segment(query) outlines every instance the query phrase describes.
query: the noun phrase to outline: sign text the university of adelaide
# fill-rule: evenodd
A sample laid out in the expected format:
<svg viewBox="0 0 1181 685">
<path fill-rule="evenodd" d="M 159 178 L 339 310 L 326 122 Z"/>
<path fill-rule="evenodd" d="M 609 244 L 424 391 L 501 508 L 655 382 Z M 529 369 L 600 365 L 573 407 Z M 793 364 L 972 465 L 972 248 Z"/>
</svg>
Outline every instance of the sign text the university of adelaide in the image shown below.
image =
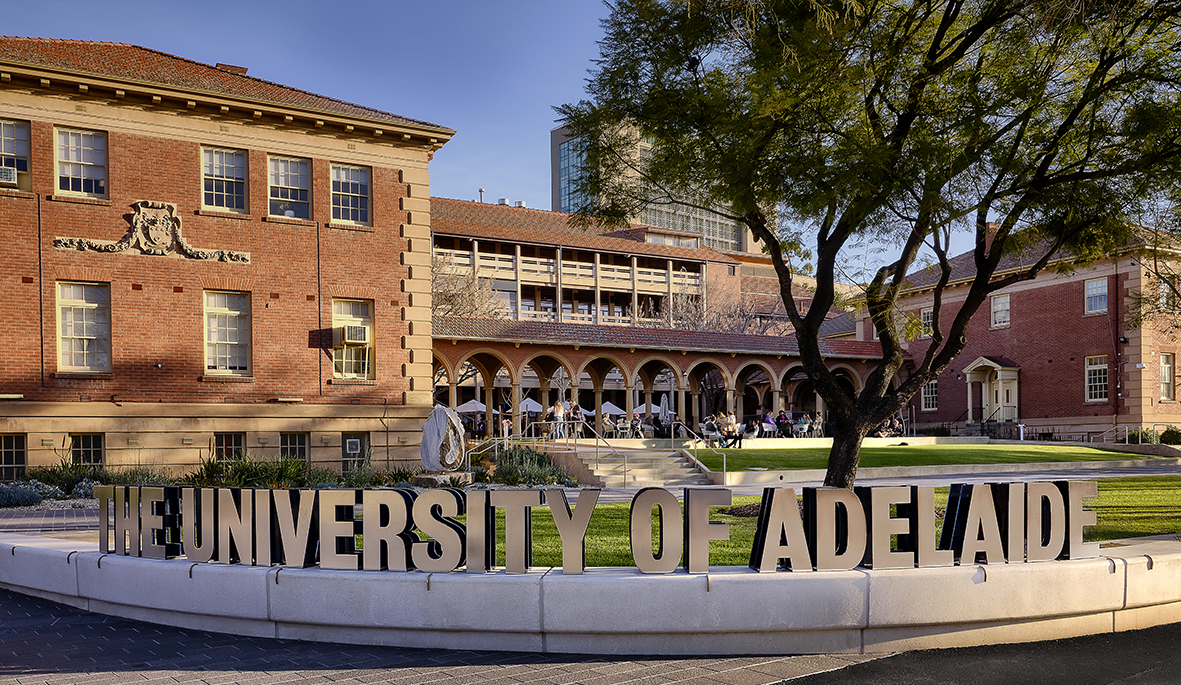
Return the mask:
<svg viewBox="0 0 1181 685">
<path fill-rule="evenodd" d="M 600 490 L 582 489 L 572 510 L 564 490 L 342 490 L 95 486 L 100 505 L 99 545 L 102 552 L 165 559 L 184 554 L 190 561 L 360 570 L 486 573 L 494 570 L 498 545 L 504 550 L 506 572 L 523 573 L 532 568 L 532 512 L 547 505 L 561 540 L 563 573 L 581 573 L 585 567 L 585 540 Z M 981 563 L 1015 563 L 1097 557 L 1098 543 L 1083 543 L 1083 527 L 1096 524 L 1095 512 L 1083 508 L 1083 498 L 1098 494 L 1095 481 L 952 485 L 941 535 L 936 539 L 936 512 L 932 487 L 803 488 L 802 507 L 793 488 L 765 488 L 748 565 L 758 571 L 829 571 L 855 568 L 894 569 Z M 643 573 L 669 573 L 682 564 L 690 574 L 709 571 L 709 541 L 729 539 L 729 524 L 711 519 L 711 509 L 732 504 L 729 488 L 685 488 L 683 507 L 671 491 L 648 487 L 634 494 L 630 512 L 631 551 L 636 566 Z M 504 538 L 497 536 L 497 509 L 504 513 Z"/>
</svg>

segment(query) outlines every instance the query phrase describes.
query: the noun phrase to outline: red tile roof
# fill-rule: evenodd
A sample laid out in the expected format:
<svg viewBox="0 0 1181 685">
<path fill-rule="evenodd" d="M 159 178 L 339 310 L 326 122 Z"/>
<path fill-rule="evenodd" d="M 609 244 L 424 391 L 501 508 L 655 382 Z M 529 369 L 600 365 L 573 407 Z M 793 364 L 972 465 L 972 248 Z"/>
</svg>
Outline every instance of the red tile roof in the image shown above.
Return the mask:
<svg viewBox="0 0 1181 685">
<path fill-rule="evenodd" d="M 518 207 L 434 197 L 431 201 L 431 227 L 434 234 L 493 239 L 513 242 L 577 248 L 602 252 L 625 253 L 700 262 L 707 261 L 731 264 L 737 262 L 730 257 L 710 248 L 693 249 L 646 243 L 614 233 L 605 234 L 599 229 L 574 226 L 569 223 L 570 214 Z"/>
<path fill-rule="evenodd" d="M 585 324 L 561 324 L 552 322 L 518 321 L 510 319 L 475 319 L 435 316 L 433 320 L 432 335 L 435 339 L 466 339 L 491 341 L 566 344 L 605 347 L 630 347 L 665 350 L 682 350 L 702 352 L 799 355 L 799 350 L 794 336 L 764 336 L 698 331 Z M 876 359 L 882 357 L 879 343 L 823 339 L 819 341 L 822 354 L 828 358 L 849 358 Z"/>
<path fill-rule="evenodd" d="M 451 131 L 436 125 L 286 86 L 235 72 L 240 68 L 224 66 L 220 68 L 151 49 L 122 43 L 2 36 L 0 40 L 0 61 L 71 71 L 134 82 L 164 85 L 213 94 L 320 111 L 328 113 L 379 121 L 436 128 L 447 132 Z"/>
</svg>

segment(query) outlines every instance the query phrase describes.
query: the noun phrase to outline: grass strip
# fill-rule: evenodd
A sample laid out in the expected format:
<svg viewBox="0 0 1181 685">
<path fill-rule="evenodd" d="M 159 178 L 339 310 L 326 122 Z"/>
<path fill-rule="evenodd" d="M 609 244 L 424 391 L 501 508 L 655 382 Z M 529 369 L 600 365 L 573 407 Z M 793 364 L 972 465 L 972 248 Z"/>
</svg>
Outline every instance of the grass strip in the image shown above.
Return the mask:
<svg viewBox="0 0 1181 685">
<path fill-rule="evenodd" d="M 1089 447 L 1038 445 L 912 445 L 862 448 L 859 468 L 881 467 L 1070 462 L 1147 459 L 1144 455 L 1111 451 Z M 827 468 L 829 449 L 824 447 L 783 448 L 765 449 L 755 447 L 729 448 L 720 450 L 726 454 L 726 468 L 730 471 L 743 471 L 755 467 L 772 470 L 821 469 Z M 718 471 L 722 470 L 722 457 L 707 450 L 698 450 L 697 457 L 711 470 Z"/>
</svg>

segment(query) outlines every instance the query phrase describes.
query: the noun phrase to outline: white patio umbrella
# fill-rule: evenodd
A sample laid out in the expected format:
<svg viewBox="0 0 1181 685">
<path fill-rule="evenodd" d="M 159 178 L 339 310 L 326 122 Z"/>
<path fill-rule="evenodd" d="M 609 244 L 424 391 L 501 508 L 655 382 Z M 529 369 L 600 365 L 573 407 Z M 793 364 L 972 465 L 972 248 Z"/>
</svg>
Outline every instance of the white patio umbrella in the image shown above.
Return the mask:
<svg viewBox="0 0 1181 685">
<path fill-rule="evenodd" d="M 545 409 L 540 403 L 530 398 L 525 398 L 521 403 L 519 409 L 523 413 L 542 413 Z"/>
<path fill-rule="evenodd" d="M 463 414 L 468 413 L 481 413 L 486 411 L 486 405 L 475 400 L 471 400 L 462 404 L 456 408 L 457 413 Z M 495 410 L 492 411 L 495 414 L 500 413 Z"/>
<path fill-rule="evenodd" d="M 663 425 L 668 425 L 671 420 L 671 412 L 669 406 L 668 393 L 662 393 L 659 408 L 659 417 Z"/>
<path fill-rule="evenodd" d="M 602 404 L 601 408 L 604 413 L 608 415 L 625 415 L 627 411 L 608 401 Z"/>
</svg>

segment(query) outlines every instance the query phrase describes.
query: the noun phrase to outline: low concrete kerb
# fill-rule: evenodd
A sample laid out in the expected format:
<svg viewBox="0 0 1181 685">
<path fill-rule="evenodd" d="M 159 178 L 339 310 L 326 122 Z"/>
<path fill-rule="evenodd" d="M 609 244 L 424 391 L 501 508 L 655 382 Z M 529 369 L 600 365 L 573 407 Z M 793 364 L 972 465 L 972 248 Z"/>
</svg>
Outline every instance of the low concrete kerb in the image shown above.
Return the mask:
<svg viewBox="0 0 1181 685">
<path fill-rule="evenodd" d="M 715 567 L 707 574 L 644 575 L 632 568 L 593 568 L 581 575 L 565 575 L 558 569 L 536 569 L 526 574 L 398 573 L 194 564 L 183 559 L 157 560 L 101 554 L 85 543 L 0 533 L 0 587 L 99 613 L 182 627 L 244 635 L 345 643 L 437 648 L 609 654 L 758 654 L 865 653 L 1043 640 L 1136 629 L 1181 621 L 1181 541 L 1129 540 L 1103 549 L 1099 559 L 918 569 L 759 574 L 743 567 Z"/>
</svg>

